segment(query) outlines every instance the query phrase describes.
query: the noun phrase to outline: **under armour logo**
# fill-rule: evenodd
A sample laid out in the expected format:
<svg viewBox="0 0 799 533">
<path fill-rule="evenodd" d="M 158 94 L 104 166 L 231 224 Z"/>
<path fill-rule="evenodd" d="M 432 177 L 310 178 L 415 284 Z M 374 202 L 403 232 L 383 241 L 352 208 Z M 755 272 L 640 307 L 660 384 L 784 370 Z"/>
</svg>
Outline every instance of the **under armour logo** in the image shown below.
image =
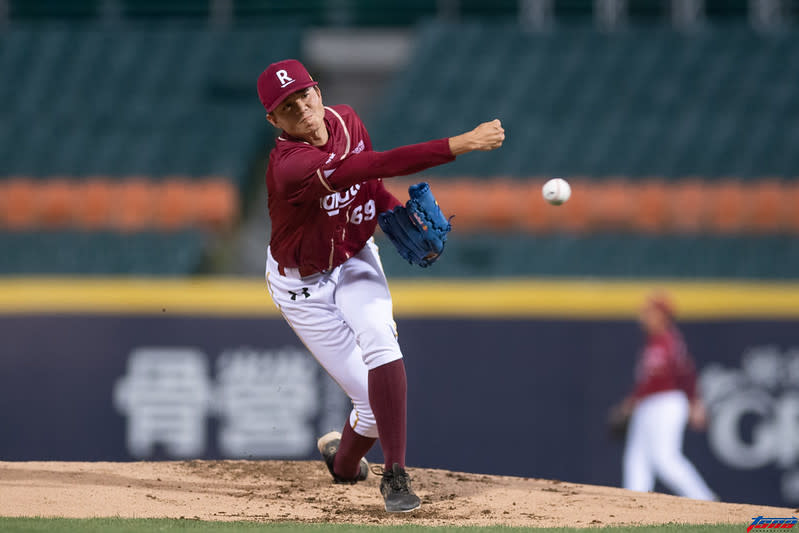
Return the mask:
<svg viewBox="0 0 799 533">
<path fill-rule="evenodd" d="M 310 297 L 310 295 L 307 287 L 303 287 L 299 293 L 289 290 L 288 293 L 291 294 L 291 299 L 292 301 L 296 301 L 297 297 L 301 295 L 305 297 L 306 298 Z"/>
<path fill-rule="evenodd" d="M 294 82 L 295 80 L 289 76 L 286 70 L 278 70 L 276 73 L 278 80 L 281 84 L 281 88 L 284 88 Z"/>
</svg>

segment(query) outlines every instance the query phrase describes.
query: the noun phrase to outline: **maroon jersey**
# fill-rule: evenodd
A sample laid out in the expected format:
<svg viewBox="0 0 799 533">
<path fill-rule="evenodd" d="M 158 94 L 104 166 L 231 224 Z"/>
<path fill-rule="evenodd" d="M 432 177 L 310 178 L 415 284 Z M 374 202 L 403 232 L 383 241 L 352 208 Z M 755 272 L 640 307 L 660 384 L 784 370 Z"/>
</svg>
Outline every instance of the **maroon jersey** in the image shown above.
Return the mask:
<svg viewBox="0 0 799 533">
<path fill-rule="evenodd" d="M 328 143 L 321 147 L 315 147 L 304 141 L 282 134 L 271 152 L 266 177 L 272 232 L 270 242 L 271 253 L 280 266 L 287 268 L 312 267 L 318 271 L 329 270 L 339 265 L 362 249 L 375 230 L 379 213 L 389 210 L 401 203 L 384 188 L 381 178 L 413 173 L 454 159 L 446 139 L 403 147 L 385 152 L 374 152 L 367 130 L 357 115 L 348 105 L 325 107 L 325 122 L 329 135 Z"/>
<path fill-rule="evenodd" d="M 683 390 L 689 398 L 693 399 L 696 393 L 696 376 L 694 366 L 681 334 L 676 328 L 671 328 L 661 335 L 650 335 L 639 359 L 636 370 L 636 383 L 633 397 L 639 400 L 649 395 L 660 392 L 672 390 Z"/>
</svg>

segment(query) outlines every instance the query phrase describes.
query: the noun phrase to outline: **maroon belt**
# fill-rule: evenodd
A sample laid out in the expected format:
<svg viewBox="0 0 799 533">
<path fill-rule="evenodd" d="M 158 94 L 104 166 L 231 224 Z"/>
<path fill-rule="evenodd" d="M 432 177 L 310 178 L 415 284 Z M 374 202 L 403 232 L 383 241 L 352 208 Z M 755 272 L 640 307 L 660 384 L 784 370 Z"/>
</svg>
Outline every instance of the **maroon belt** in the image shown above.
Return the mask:
<svg viewBox="0 0 799 533">
<path fill-rule="evenodd" d="M 297 268 L 300 277 L 306 277 L 310 276 L 319 272 L 315 267 L 309 266 L 302 266 Z M 286 276 L 285 268 L 281 265 L 278 265 L 277 270 L 281 276 Z"/>
</svg>

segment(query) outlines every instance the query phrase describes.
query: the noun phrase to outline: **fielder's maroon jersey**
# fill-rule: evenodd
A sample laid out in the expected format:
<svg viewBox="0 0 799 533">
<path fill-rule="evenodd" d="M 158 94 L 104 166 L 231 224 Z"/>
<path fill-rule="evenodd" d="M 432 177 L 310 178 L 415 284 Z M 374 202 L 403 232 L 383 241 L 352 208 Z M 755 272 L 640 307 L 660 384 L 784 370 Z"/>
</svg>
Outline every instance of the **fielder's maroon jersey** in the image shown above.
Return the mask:
<svg viewBox="0 0 799 533">
<path fill-rule="evenodd" d="M 401 204 L 383 185 L 382 178 L 409 174 L 453 160 L 447 139 L 407 146 L 384 152 L 374 152 L 367 130 L 353 109 L 345 105 L 325 107 L 325 122 L 330 138 L 324 146 L 318 147 L 282 133 L 270 155 L 266 178 L 269 211 L 272 225 L 270 244 L 271 254 L 283 268 L 313 267 L 317 271 L 329 270 L 339 265 L 362 249 L 375 230 L 378 214 Z"/>
<path fill-rule="evenodd" d="M 671 328 L 661 335 L 650 335 L 639 359 L 636 370 L 636 383 L 633 395 L 634 399 L 640 399 L 655 393 L 671 390 L 683 390 L 689 398 L 693 399 L 696 393 L 696 376 L 694 366 L 681 334 L 676 328 Z"/>
</svg>

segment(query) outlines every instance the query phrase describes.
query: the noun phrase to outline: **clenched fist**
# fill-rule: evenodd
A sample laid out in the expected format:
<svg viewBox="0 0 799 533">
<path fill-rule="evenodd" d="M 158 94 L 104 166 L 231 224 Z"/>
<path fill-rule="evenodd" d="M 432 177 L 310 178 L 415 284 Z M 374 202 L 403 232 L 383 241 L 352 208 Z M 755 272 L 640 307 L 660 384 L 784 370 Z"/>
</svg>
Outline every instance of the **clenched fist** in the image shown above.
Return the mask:
<svg viewBox="0 0 799 533">
<path fill-rule="evenodd" d="M 499 119 L 495 119 L 491 121 L 482 123 L 472 130 L 457 136 L 449 138 L 449 145 L 453 155 L 458 155 L 472 151 L 489 151 L 500 147 L 504 141 L 505 135 L 504 130 Z"/>
</svg>

